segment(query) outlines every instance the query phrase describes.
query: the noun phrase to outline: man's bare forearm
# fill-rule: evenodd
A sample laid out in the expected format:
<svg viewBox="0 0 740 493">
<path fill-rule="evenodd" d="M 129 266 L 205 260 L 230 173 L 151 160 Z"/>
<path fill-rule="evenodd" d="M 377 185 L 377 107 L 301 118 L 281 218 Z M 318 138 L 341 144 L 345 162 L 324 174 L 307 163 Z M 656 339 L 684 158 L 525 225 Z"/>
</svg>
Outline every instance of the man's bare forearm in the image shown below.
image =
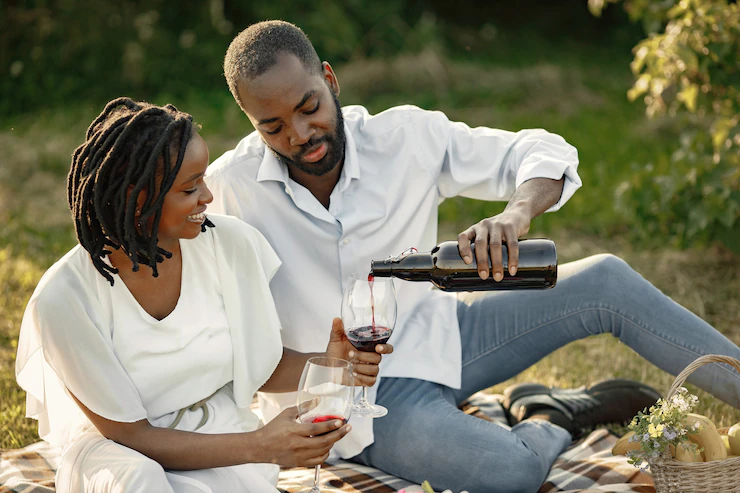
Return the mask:
<svg viewBox="0 0 740 493">
<path fill-rule="evenodd" d="M 545 212 L 557 202 L 560 198 L 564 187 L 565 177 L 558 180 L 554 180 L 546 178 L 535 178 L 522 183 L 516 190 L 510 199 L 505 210 L 516 209 L 524 211 L 529 215 L 531 219 Z"/>
</svg>

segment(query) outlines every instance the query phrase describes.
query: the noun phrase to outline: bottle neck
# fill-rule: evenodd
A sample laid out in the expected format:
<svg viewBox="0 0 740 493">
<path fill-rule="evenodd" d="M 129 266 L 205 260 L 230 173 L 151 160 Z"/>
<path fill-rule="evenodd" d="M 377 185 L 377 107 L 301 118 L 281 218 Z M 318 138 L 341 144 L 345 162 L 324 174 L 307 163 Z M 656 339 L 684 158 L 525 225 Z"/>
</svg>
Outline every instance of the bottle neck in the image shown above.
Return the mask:
<svg viewBox="0 0 740 493">
<path fill-rule="evenodd" d="M 375 260 L 371 261 L 371 268 L 370 275 L 377 277 L 394 277 L 409 281 L 427 281 L 431 280 L 434 265 L 432 257 L 429 253 L 415 253 L 396 259 Z"/>
</svg>

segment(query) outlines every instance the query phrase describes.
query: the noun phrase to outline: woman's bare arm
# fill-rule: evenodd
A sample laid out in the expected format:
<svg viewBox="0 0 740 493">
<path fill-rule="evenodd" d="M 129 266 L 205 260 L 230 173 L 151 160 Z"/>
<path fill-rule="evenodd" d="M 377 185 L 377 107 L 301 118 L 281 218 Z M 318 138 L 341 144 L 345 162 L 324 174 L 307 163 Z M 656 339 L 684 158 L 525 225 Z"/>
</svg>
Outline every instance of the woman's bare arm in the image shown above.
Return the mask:
<svg viewBox="0 0 740 493">
<path fill-rule="evenodd" d="M 332 445 L 347 434 L 351 428 L 338 420 L 313 424 L 296 423 L 296 408 L 288 408 L 264 427 L 253 432 L 218 434 L 207 434 L 154 427 L 146 420 L 126 423 L 109 420 L 94 413 L 73 396 L 76 402 L 102 435 L 109 439 L 142 453 L 162 465 L 165 469 L 178 470 L 190 470 L 229 466 L 246 463 L 273 463 L 283 466 L 316 466 L 327 459 Z"/>
</svg>

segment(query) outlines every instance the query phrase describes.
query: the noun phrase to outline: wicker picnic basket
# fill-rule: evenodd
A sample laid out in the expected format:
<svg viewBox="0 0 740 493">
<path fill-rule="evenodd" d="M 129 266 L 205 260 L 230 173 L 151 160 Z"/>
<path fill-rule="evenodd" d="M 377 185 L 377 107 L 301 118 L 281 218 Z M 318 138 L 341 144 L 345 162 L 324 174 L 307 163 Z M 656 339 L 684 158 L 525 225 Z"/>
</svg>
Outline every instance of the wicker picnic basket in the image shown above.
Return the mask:
<svg viewBox="0 0 740 493">
<path fill-rule="evenodd" d="M 688 463 L 678 461 L 672 458 L 668 452 L 661 457 L 649 460 L 650 467 L 657 493 L 740 493 L 740 456 L 716 461 Z M 710 363 L 725 363 L 740 371 L 740 361 L 732 357 L 717 355 L 705 355 L 697 359 L 686 367 L 675 379 L 665 399 L 668 399 L 683 385 L 688 376 L 701 366 Z"/>
</svg>

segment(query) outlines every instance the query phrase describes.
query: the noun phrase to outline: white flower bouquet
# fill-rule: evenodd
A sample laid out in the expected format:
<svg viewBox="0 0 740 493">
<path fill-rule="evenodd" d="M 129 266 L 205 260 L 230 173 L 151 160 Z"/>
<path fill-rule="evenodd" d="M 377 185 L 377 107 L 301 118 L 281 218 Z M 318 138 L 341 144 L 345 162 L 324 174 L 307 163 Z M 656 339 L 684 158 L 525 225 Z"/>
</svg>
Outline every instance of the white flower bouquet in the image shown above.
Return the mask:
<svg viewBox="0 0 740 493">
<path fill-rule="evenodd" d="M 628 443 L 637 444 L 637 447 L 629 447 L 626 453 L 631 464 L 639 467 L 646 468 L 648 459 L 656 459 L 667 451 L 672 451 L 670 455 L 675 456 L 684 452 L 690 456 L 696 456 L 703 452 L 695 442 L 690 440 L 690 436 L 698 433 L 702 425 L 699 420 L 689 419 L 689 415 L 698 402 L 698 398 L 688 392 L 685 387 L 681 387 L 668 399 L 659 399 L 656 404 L 650 407 L 647 413 L 639 412 L 629 425 L 631 433 L 625 436 Z"/>
</svg>

